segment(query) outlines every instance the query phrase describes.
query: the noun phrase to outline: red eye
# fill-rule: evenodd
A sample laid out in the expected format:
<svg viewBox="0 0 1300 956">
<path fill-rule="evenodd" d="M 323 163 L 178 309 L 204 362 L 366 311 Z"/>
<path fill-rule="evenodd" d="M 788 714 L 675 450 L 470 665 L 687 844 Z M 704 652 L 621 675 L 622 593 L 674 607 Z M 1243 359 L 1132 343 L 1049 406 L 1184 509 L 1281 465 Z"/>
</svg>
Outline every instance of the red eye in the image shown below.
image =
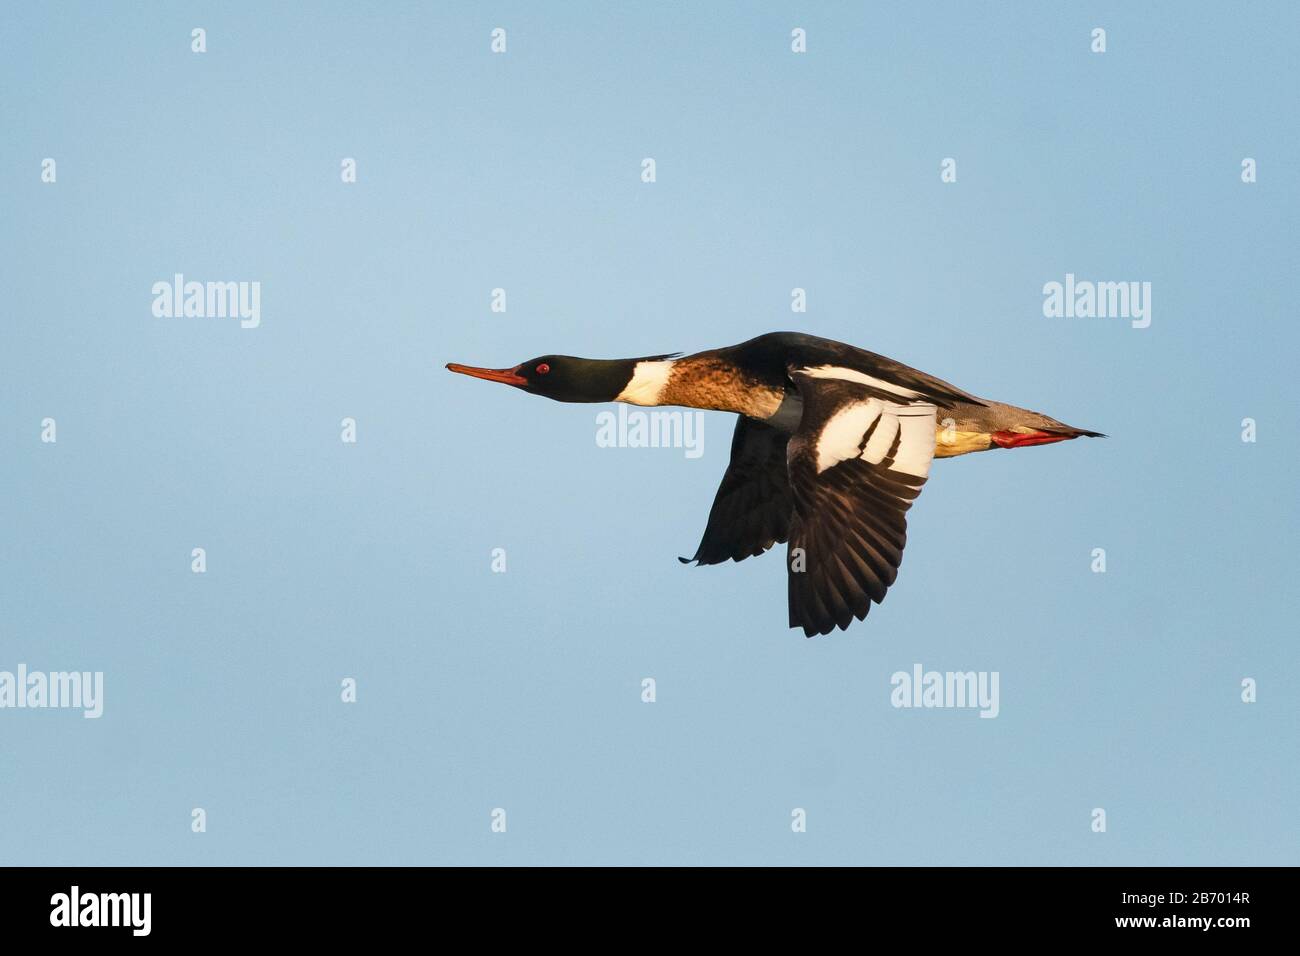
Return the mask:
<svg viewBox="0 0 1300 956">
<path fill-rule="evenodd" d="M 542 363 L 536 367 L 537 373 L 544 375 L 550 372 L 550 366 L 546 363 Z"/>
</svg>

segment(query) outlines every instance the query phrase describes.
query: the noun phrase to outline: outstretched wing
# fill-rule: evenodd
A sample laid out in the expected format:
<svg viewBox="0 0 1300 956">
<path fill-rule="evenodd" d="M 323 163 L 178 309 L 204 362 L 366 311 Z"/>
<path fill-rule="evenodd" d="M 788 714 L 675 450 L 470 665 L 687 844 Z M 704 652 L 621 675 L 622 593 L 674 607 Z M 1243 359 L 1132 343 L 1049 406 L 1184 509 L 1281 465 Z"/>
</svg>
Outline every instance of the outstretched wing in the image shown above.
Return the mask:
<svg viewBox="0 0 1300 956">
<path fill-rule="evenodd" d="M 825 370 L 789 370 L 804 403 L 801 425 L 788 442 L 788 473 L 794 507 L 789 536 L 788 566 L 790 627 L 802 627 L 807 637 L 847 628 L 853 619 L 864 619 L 872 603 L 880 603 L 895 580 L 906 541 L 906 513 L 927 478 L 935 449 L 936 405 L 898 394 L 898 389 L 856 379 L 830 377 Z"/>
<path fill-rule="evenodd" d="M 771 426 L 741 415 L 733 436 L 730 461 L 714 500 L 703 536 L 693 558 L 678 558 L 684 563 L 694 561 L 701 565 L 715 564 L 761 554 L 774 544 L 786 540 L 793 506 L 787 474 L 787 435 Z"/>
</svg>

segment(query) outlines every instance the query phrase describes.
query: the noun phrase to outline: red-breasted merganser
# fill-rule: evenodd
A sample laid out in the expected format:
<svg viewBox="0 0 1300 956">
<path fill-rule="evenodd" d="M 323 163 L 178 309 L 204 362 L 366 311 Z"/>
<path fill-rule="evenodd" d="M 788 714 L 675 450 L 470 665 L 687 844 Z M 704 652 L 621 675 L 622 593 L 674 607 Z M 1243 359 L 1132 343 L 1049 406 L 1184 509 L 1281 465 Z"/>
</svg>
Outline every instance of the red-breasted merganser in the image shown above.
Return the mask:
<svg viewBox="0 0 1300 956">
<path fill-rule="evenodd" d="M 759 555 L 776 543 L 788 541 L 789 624 L 811 637 L 865 618 L 873 601 L 880 604 L 896 577 L 906 539 L 906 513 L 928 477 L 932 460 L 980 451 L 1051 443 L 1100 433 L 1072 427 L 1040 413 L 976 397 L 934 377 L 880 355 L 842 343 L 800 333 L 780 332 L 763 335 L 738 345 L 682 356 L 675 354 L 609 361 L 547 354 L 504 370 L 448 364 L 447 369 L 566 402 L 622 402 L 645 406 L 673 405 L 738 413 L 729 462 L 694 558 L 679 560 L 707 565 Z"/>
</svg>

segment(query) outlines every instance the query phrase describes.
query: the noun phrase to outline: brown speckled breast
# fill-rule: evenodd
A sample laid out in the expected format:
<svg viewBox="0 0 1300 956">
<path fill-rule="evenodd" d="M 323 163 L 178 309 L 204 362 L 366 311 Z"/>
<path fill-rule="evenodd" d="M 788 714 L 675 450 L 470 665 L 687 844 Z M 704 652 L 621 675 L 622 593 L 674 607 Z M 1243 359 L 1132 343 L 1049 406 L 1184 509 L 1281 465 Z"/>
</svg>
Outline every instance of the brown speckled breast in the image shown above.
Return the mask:
<svg viewBox="0 0 1300 956">
<path fill-rule="evenodd" d="M 735 412 L 759 419 L 770 418 L 780 405 L 785 391 L 747 375 L 733 364 L 711 356 L 686 357 L 674 361 L 669 379 L 659 397 L 659 405 L 678 405 L 696 408 Z"/>
</svg>

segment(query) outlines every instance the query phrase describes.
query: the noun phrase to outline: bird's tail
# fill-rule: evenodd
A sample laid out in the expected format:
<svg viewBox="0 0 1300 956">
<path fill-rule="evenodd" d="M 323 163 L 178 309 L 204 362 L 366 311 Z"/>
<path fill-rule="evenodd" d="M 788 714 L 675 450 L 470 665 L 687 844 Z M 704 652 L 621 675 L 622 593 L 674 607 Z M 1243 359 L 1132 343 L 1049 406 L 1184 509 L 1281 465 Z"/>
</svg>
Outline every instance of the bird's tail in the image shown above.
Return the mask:
<svg viewBox="0 0 1300 956">
<path fill-rule="evenodd" d="M 1053 421 L 1051 425 L 1038 427 L 1021 425 L 991 433 L 992 443 L 998 447 L 1009 448 L 1048 444 L 1083 437 L 1108 437 L 1102 433 L 1078 428 Z"/>
</svg>

